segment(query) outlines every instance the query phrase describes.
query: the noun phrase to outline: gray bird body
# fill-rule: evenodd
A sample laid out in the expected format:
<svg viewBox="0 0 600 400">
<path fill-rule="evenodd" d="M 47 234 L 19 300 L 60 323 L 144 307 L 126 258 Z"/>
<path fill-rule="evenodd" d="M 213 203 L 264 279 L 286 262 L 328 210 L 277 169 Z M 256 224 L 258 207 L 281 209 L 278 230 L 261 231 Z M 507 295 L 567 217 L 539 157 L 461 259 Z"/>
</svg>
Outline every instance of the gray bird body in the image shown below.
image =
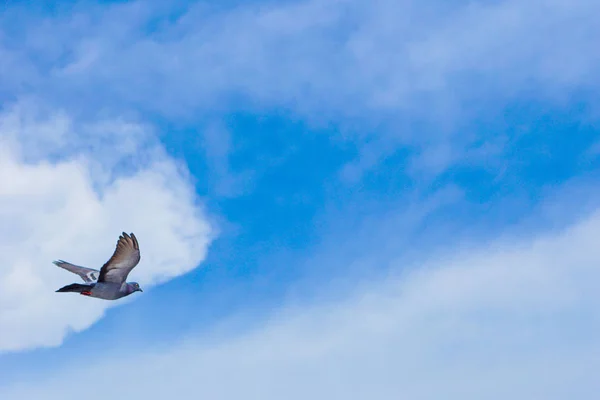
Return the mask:
<svg viewBox="0 0 600 400">
<path fill-rule="evenodd" d="M 116 300 L 142 290 L 136 282 L 126 283 L 127 276 L 135 266 L 139 263 L 140 257 L 139 245 L 137 239 L 133 233 L 129 235 L 123 232 L 118 241 L 115 251 L 111 257 L 102 267 L 99 271 L 97 270 L 72 264 L 62 260 L 52 262 L 62 268 L 78 275 L 83 279 L 86 284 L 80 284 L 74 283 L 60 288 L 55 292 L 72 292 L 79 293 L 86 296 L 107 300 Z"/>
</svg>

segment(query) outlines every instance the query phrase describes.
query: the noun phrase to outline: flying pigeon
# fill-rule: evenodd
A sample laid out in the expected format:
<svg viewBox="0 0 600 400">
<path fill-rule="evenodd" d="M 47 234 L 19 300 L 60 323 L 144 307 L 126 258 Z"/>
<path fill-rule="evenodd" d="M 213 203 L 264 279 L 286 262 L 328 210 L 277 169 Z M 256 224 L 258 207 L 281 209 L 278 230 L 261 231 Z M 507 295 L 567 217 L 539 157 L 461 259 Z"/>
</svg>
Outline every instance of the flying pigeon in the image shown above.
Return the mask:
<svg viewBox="0 0 600 400">
<path fill-rule="evenodd" d="M 134 282 L 126 282 L 127 276 L 140 261 L 140 256 L 139 245 L 137 239 L 133 233 L 129 235 L 123 232 L 118 241 L 114 252 L 110 259 L 105 263 L 99 271 L 94 269 L 84 267 L 72 264 L 62 260 L 54 261 L 54 264 L 80 276 L 87 284 L 82 284 L 74 283 L 60 288 L 55 292 L 74 292 L 86 296 L 109 300 L 115 300 L 129 295 L 138 291 L 143 292 L 138 283 Z"/>
</svg>

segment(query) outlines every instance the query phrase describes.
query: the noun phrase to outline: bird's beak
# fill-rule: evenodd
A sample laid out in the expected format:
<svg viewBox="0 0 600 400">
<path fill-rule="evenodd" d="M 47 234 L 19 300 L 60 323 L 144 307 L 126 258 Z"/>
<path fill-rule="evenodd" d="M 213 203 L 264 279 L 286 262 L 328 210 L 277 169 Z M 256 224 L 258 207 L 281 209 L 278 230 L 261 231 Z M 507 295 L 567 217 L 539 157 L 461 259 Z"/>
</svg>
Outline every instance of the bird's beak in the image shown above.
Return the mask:
<svg viewBox="0 0 600 400">
<path fill-rule="evenodd" d="M 144 291 L 140 288 L 138 288 L 138 291 L 142 292 Z"/>
</svg>

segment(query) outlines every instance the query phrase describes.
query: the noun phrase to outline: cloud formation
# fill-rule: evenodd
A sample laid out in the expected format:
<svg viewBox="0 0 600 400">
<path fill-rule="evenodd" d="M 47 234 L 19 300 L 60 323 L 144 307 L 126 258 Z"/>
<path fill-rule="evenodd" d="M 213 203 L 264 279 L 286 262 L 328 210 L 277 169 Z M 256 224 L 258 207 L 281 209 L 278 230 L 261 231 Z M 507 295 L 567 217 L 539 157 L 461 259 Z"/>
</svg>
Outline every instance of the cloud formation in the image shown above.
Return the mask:
<svg viewBox="0 0 600 400">
<path fill-rule="evenodd" d="M 350 179 L 377 165 L 385 155 L 407 147 L 416 161 L 410 166 L 438 173 L 454 163 L 470 162 L 475 158 L 490 165 L 489 153 L 502 153 L 504 143 L 485 129 L 462 129 L 469 119 L 502 115 L 506 105 L 525 100 L 559 103 L 576 93 L 597 102 L 600 28 L 597 22 L 599 3 L 587 0 L 464 2 L 374 0 L 370 2 L 312 0 L 217 8 L 198 3 L 177 10 L 144 2 L 73 8 L 73 13 L 38 19 L 13 6 L 0 16 L 0 98 L 18 97 L 18 107 L 4 112 L 0 122 L 0 329 L 0 351 L 59 345 L 69 331 L 81 331 L 99 319 L 109 304 L 74 296 L 57 296 L 52 290 L 76 278 L 49 263 L 56 258 L 99 267 L 111 253 L 120 230 L 135 231 L 142 245 L 142 264 L 133 274 L 143 286 L 160 283 L 194 268 L 204 257 L 211 233 L 184 168 L 166 154 L 149 127 L 127 118 L 99 118 L 102 113 L 164 119 L 190 125 L 233 111 L 282 109 L 311 122 L 333 122 L 343 127 L 331 135 L 359 143 L 361 158 L 344 171 Z M 255 331 L 172 345 L 169 350 L 127 355 L 127 362 L 120 364 L 121 353 L 92 354 L 87 365 L 58 370 L 32 385 L 26 380 L 0 389 L 1 399 L 104 397 L 164 398 L 176 392 L 215 399 L 398 398 L 398 394 L 419 399 L 587 398 L 598 391 L 599 352 L 596 286 L 600 256 L 595 242 L 600 226 L 599 214 L 592 214 L 583 222 L 555 235 L 498 242 L 492 246 L 432 259 L 387 282 L 372 283 L 346 302 L 283 311 Z M 232 142 L 217 129 L 207 134 L 203 143 L 215 175 L 231 176 L 228 155 Z M 117 383 L 103 391 L 90 391 L 89 376 Z M 222 179 L 221 195 L 239 194 L 237 179 Z M 373 237 L 380 227 L 376 221 L 363 236 L 399 247 L 394 239 Z M 43 109 L 25 99 L 63 107 Z M 399 229 L 388 222 L 388 232 Z"/>
<path fill-rule="evenodd" d="M 114 250 L 118 236 L 123 231 L 136 233 L 140 241 L 142 261 L 129 277 L 147 288 L 192 270 L 204 259 L 212 236 L 210 227 L 190 181 L 184 170 L 156 144 L 144 144 L 144 126 L 111 120 L 94 123 L 80 124 L 63 113 L 51 113 L 40 119 L 37 107 L 20 105 L 0 115 L 0 352 L 59 345 L 69 332 L 83 330 L 98 320 L 107 308 L 116 304 L 81 297 L 57 294 L 53 291 L 66 284 L 79 281 L 79 277 L 55 267 L 51 261 L 61 259 L 98 269 L 106 262 Z"/>
<path fill-rule="evenodd" d="M 380 160 L 403 145 L 414 149 L 414 170 L 438 173 L 451 165 L 474 161 L 469 152 L 485 143 L 496 152 L 502 149 L 502 142 L 483 131 L 464 127 L 475 118 L 485 119 L 486 114 L 502 115 L 506 105 L 525 98 L 558 105 L 575 94 L 598 98 L 587 89 L 599 87 L 596 71 L 600 65 L 594 46 L 600 39 L 600 29 L 594 17 L 600 11 L 597 2 L 586 0 L 467 2 L 373 0 L 368 3 L 348 0 L 312 0 L 275 3 L 242 4 L 230 7 L 212 7 L 200 2 L 181 6 L 168 6 L 146 2 L 131 2 L 87 9 L 81 5 L 40 23 L 36 18 L 27 19 L 18 7 L 9 9 L 5 16 L 7 29 L 15 19 L 23 24 L 9 32 L 18 32 L 18 48 L 4 43 L 4 91 L 32 91 L 44 98 L 78 109 L 132 109 L 192 124 L 198 119 L 233 110 L 284 109 L 308 121 L 334 123 L 346 128 L 338 138 L 355 141 L 362 149 L 354 176 L 377 165 Z"/>
<path fill-rule="evenodd" d="M 600 212 L 596 212 L 560 232 L 538 235 L 525 241 L 520 238 L 506 239 L 478 248 L 438 256 L 400 276 L 369 284 L 345 301 L 282 311 L 264 325 L 251 332 L 196 339 L 148 353 L 100 356 L 94 363 L 58 371 L 30 387 L 25 380 L 1 391 L 2 398 L 12 400 L 24 398 L 75 399 L 89 386 L 87 378 L 102 376 L 104 382 L 113 382 L 101 390 L 87 392 L 91 400 L 115 396 L 160 399 L 173 393 L 218 399 L 303 399 L 310 398 L 393 399 L 400 395 L 415 399 L 529 399 L 533 398 L 562 399 L 572 396 L 591 400 L 600 387 L 595 373 L 600 366 L 597 310 L 600 305 L 596 287 L 600 274 L 600 250 L 596 244 L 600 228 Z M 119 364 L 119 357 L 126 357 L 129 361 Z"/>
</svg>

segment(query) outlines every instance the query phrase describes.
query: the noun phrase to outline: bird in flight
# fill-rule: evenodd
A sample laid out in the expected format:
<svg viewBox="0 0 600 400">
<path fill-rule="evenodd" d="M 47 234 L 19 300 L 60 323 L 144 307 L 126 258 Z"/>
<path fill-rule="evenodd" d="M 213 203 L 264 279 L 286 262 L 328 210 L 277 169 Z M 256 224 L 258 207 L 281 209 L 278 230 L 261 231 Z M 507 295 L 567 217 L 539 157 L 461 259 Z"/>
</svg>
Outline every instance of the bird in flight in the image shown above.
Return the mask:
<svg viewBox="0 0 600 400">
<path fill-rule="evenodd" d="M 84 280 L 85 284 L 74 283 L 60 288 L 55 292 L 74 292 L 86 296 L 109 300 L 115 300 L 129 295 L 138 291 L 143 292 L 138 283 L 134 282 L 126 282 L 127 276 L 140 261 L 140 256 L 139 245 L 137 239 L 133 233 L 129 235 L 123 232 L 118 241 L 114 252 L 110 259 L 105 263 L 99 271 L 94 269 L 84 267 L 72 264 L 62 260 L 52 262 L 58 266 L 78 275 Z"/>
</svg>

